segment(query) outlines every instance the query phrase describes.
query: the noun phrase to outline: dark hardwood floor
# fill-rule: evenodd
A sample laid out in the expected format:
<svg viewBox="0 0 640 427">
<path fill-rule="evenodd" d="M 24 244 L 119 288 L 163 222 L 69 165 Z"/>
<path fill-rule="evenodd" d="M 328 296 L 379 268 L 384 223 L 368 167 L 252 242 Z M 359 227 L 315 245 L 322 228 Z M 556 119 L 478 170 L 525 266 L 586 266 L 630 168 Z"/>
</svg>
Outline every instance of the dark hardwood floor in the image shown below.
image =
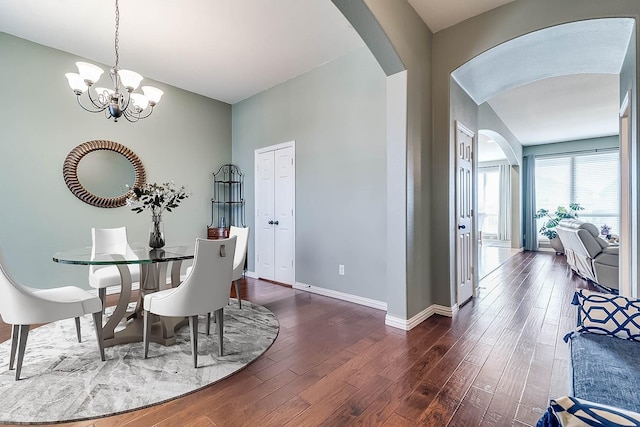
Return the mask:
<svg viewBox="0 0 640 427">
<path fill-rule="evenodd" d="M 575 310 L 570 304 L 575 287 L 585 287 L 584 281 L 569 274 L 563 257 L 545 253 L 521 252 L 480 281 L 480 296 L 461 308 L 453 319 L 436 315 L 407 332 L 384 326 L 385 312 L 252 279 L 245 280 L 241 289 L 244 298 L 267 307 L 276 314 L 280 322 L 280 333 L 272 347 L 252 364 L 234 376 L 200 391 L 164 404 L 112 417 L 59 425 L 79 427 L 128 426 L 353 426 L 533 426 L 546 408 L 549 398 L 566 395 L 568 390 L 568 346 L 561 338 L 575 326 Z M 10 338 L 10 327 L 0 323 L 0 342 Z M 9 361 L 0 361 L 5 370 Z"/>
</svg>

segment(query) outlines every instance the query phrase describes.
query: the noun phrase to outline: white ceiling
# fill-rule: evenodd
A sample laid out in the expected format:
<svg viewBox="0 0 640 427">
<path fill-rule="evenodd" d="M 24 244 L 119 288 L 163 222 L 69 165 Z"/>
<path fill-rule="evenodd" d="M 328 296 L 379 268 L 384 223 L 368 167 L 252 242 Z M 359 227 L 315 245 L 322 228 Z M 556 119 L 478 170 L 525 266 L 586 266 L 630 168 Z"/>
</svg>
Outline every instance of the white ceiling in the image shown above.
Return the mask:
<svg viewBox="0 0 640 427">
<path fill-rule="evenodd" d="M 330 0 L 182 0 L 121 0 L 120 67 L 137 71 L 149 78 L 232 104 L 290 79 L 363 46 L 363 41 Z M 516 48 L 521 57 L 503 55 L 480 63 L 472 61 L 459 74 L 461 84 L 474 96 L 474 90 L 469 90 L 469 82 L 486 91 L 475 96 L 488 101 L 514 133 L 526 143 L 544 140 L 530 134 L 531 129 L 537 132 L 564 134 L 558 128 L 570 123 L 575 130 L 585 126 L 575 124 L 575 117 L 588 117 L 591 124 L 595 124 L 597 111 L 587 112 L 584 107 L 598 104 L 602 109 L 610 94 L 611 78 L 593 76 L 586 89 L 592 93 L 568 93 L 569 88 L 584 92 L 577 82 L 546 80 L 542 74 L 533 79 L 517 81 L 538 64 L 553 65 L 539 55 L 539 48 L 549 42 L 543 31 L 531 34 L 528 45 L 534 51 Z M 113 66 L 114 0 L 1 0 L 0 5 L 0 31 L 71 53 L 108 66 Z M 434 32 L 514 0 L 407 0 Z M 593 33 L 593 28 L 584 30 L 561 49 L 556 45 L 555 51 L 564 54 L 565 63 L 571 63 L 576 53 L 592 52 L 591 57 L 600 59 L 619 58 L 622 44 L 616 42 L 630 28 L 614 31 L 605 26 Z M 503 77 L 506 71 L 515 72 L 516 80 Z M 613 129 L 610 117 L 601 129 Z M 531 80 L 540 80 L 527 86 L 517 87 Z M 69 63 L 69 71 L 74 71 L 74 65 Z M 509 42 L 499 48 L 509 47 Z"/>
<path fill-rule="evenodd" d="M 120 66 L 140 73 L 146 77 L 215 99 L 233 104 L 335 59 L 364 45 L 360 37 L 330 0 L 185 0 L 121 0 L 120 5 Z M 1 0 L 0 5 L 0 31 L 67 52 L 110 66 L 114 64 L 115 0 Z M 512 0 L 410 0 L 411 4 L 423 17 L 434 32 Z M 68 71 L 76 71 L 71 63 Z"/>
<path fill-rule="evenodd" d="M 528 34 L 500 45 L 469 61 L 453 73 L 454 78 L 479 105 L 486 101 L 523 145 L 532 145 L 614 135 L 618 134 L 619 88 L 619 74 L 634 26 L 634 19 L 600 19 L 565 24 Z"/>
<path fill-rule="evenodd" d="M 330 0 L 182 0 L 121 0 L 120 5 L 120 66 L 140 73 L 146 77 L 232 104 L 337 58 L 364 45 L 360 37 Z M 114 48 L 115 0 L 1 0 L 0 5 L 0 31 L 112 66 L 115 60 Z M 69 72 L 75 71 L 74 63 L 69 63 Z"/>
<path fill-rule="evenodd" d="M 620 105 L 619 92 L 619 74 L 580 74 L 578 75 L 560 76 L 538 81 L 515 88 L 496 96 L 488 102 L 491 107 L 523 145 L 533 145 L 591 138 L 618 134 L 618 113 Z"/>
</svg>

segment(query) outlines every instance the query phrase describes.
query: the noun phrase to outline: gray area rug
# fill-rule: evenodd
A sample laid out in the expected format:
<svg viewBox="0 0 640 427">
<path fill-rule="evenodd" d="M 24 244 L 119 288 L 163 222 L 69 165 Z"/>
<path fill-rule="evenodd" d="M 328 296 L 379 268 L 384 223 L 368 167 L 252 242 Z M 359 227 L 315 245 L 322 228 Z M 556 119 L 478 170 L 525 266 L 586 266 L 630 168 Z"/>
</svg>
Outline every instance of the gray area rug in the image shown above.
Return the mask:
<svg viewBox="0 0 640 427">
<path fill-rule="evenodd" d="M 100 360 L 91 316 L 82 317 L 82 343 L 77 343 L 74 319 L 55 322 L 30 331 L 20 380 L 15 382 L 15 371 L 8 371 L 10 340 L 0 344 L 0 423 L 39 423 L 78 420 L 100 417 L 125 412 L 170 400 L 197 390 L 227 377 L 241 369 L 265 352 L 277 337 L 279 325 L 275 315 L 264 307 L 244 301 L 241 311 L 234 298 L 224 311 L 224 357 L 218 357 L 218 340 L 213 322 L 210 336 L 205 335 L 205 317 L 200 317 L 198 341 L 198 368 L 194 369 L 191 355 L 188 325 L 178 331 L 176 345 L 165 347 L 151 342 L 148 359 L 144 360 L 142 342 L 105 348 L 106 362 Z"/>
</svg>

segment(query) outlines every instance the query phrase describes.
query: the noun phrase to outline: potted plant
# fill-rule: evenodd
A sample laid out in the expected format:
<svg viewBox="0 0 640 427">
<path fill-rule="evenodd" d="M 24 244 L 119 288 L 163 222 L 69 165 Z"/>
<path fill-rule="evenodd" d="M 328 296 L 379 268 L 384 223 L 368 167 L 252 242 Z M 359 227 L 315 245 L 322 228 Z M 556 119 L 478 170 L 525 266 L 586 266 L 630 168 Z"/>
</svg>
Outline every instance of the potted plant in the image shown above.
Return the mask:
<svg viewBox="0 0 640 427">
<path fill-rule="evenodd" d="M 540 234 L 548 238 L 552 247 L 558 253 L 564 253 L 564 248 L 556 232 L 556 227 L 561 220 L 569 218 L 569 219 L 578 217 L 578 211 L 585 209 L 578 203 L 570 203 L 568 209 L 563 206 L 558 206 L 552 216 L 549 210 L 545 209 L 539 209 L 534 216 L 534 219 L 539 219 L 544 218 L 546 219 L 539 231 Z"/>
</svg>

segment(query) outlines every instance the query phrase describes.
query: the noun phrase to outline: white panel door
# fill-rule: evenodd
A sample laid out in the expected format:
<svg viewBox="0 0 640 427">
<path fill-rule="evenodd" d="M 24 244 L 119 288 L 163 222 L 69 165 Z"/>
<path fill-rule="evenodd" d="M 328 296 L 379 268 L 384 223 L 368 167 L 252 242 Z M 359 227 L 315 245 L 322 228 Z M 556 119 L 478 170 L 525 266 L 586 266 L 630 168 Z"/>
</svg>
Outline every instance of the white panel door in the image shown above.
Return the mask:
<svg viewBox="0 0 640 427">
<path fill-rule="evenodd" d="M 271 280 L 275 280 L 274 269 L 274 229 L 273 225 L 274 213 L 274 155 L 273 150 L 265 153 L 256 154 L 256 185 L 255 192 L 256 214 L 256 272 L 259 277 Z"/>
<path fill-rule="evenodd" d="M 256 235 L 256 273 L 261 278 L 291 285 L 295 284 L 295 168 L 294 164 L 295 150 L 291 142 L 258 150 L 255 157 L 256 167 L 256 184 L 255 189 L 256 211 L 255 221 Z"/>
<path fill-rule="evenodd" d="M 293 285 L 294 283 L 294 216 L 294 170 L 293 147 L 281 149 L 275 151 L 275 173 L 274 186 L 275 214 L 274 218 L 275 236 L 274 248 L 275 254 L 275 281 Z"/>
<path fill-rule="evenodd" d="M 456 263 L 457 303 L 460 305 L 470 299 L 473 295 L 474 280 L 473 269 L 473 252 L 475 240 L 472 233 L 473 195 L 473 143 L 474 133 L 456 121 L 456 226 Z"/>
</svg>

